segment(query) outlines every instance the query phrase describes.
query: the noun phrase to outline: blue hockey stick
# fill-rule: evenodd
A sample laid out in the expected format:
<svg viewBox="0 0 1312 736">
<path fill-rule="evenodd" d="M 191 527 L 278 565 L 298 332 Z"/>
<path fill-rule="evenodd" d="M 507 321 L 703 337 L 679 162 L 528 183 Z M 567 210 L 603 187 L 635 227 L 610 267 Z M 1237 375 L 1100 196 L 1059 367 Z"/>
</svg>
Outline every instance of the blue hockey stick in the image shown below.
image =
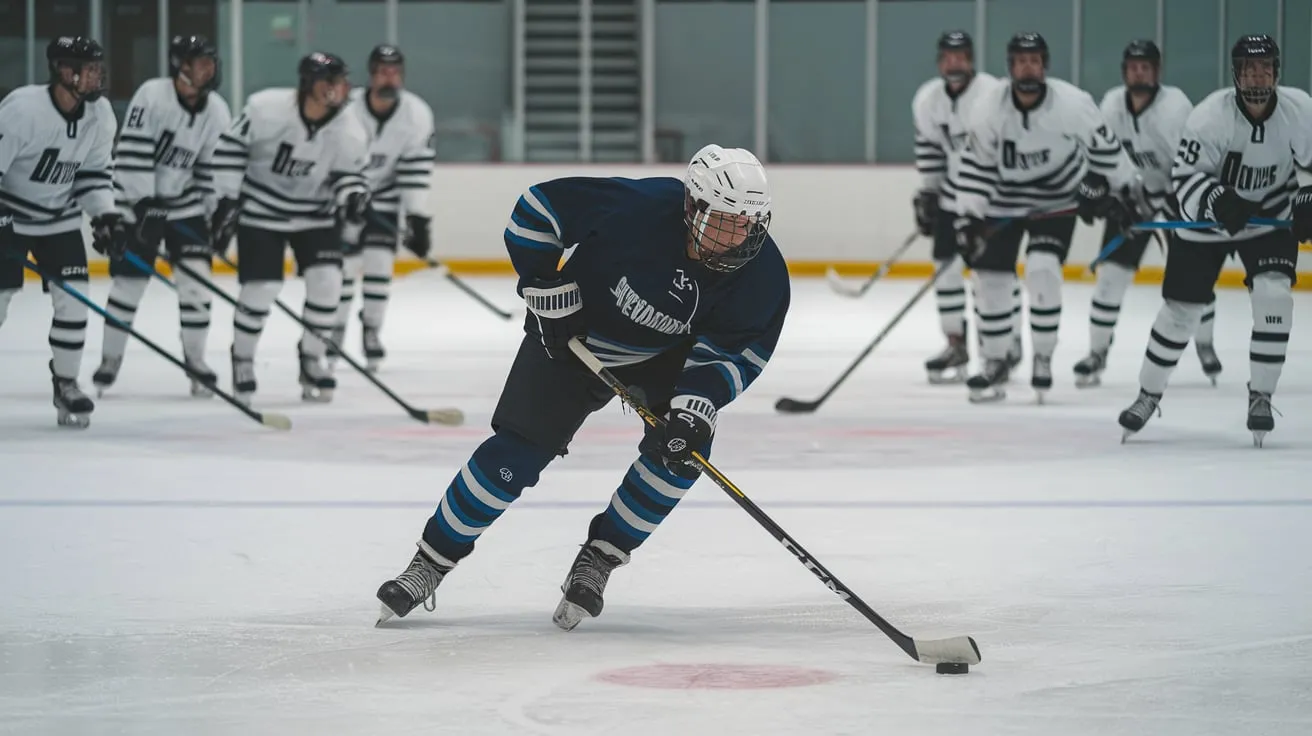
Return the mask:
<svg viewBox="0 0 1312 736">
<path fill-rule="evenodd" d="M 1148 222 L 1138 223 L 1128 228 L 1133 231 L 1149 231 L 1195 229 L 1212 229 L 1220 227 L 1220 223 L 1208 221 L 1168 221 L 1166 222 Z M 1103 247 L 1089 266 L 1090 271 L 1094 271 L 1099 264 L 1106 260 L 1123 245 L 1127 237 L 1124 232 L 1117 235 Z M 1289 220 L 1267 218 L 1250 218 L 1247 224 L 1257 226 L 1265 226 L 1279 228 L 1290 228 L 1293 222 Z"/>
</svg>

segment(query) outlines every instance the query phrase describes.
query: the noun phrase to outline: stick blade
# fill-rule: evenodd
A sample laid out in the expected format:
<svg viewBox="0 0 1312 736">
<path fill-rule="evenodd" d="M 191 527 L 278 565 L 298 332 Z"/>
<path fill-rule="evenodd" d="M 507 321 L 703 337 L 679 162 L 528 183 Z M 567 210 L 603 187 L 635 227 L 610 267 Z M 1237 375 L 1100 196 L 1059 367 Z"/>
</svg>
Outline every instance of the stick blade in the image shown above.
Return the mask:
<svg viewBox="0 0 1312 736">
<path fill-rule="evenodd" d="M 855 287 L 844 280 L 834 267 L 828 266 L 826 272 L 826 278 L 829 285 L 833 291 L 845 297 L 854 298 L 861 296 L 862 294 L 860 287 Z"/>
<path fill-rule="evenodd" d="M 803 401 L 786 397 L 782 397 L 776 402 L 775 409 L 781 413 L 797 414 L 802 413 L 813 413 L 819 406 L 819 401 Z"/>
<path fill-rule="evenodd" d="M 263 426 L 282 431 L 289 431 L 292 427 L 292 423 L 289 417 L 281 414 L 273 413 L 262 413 L 260 420 Z"/>
<path fill-rule="evenodd" d="M 454 408 L 443 408 L 445 409 L 426 410 L 422 412 L 423 417 L 425 422 L 453 426 L 458 426 L 464 423 L 464 415 L 461 410 Z"/>
<path fill-rule="evenodd" d="M 948 663 L 963 663 L 971 665 L 979 664 L 982 658 L 978 646 L 972 637 L 966 636 L 960 636 L 945 639 L 929 640 L 913 639 L 917 654 L 917 658 L 920 662 L 929 664 Z"/>
</svg>

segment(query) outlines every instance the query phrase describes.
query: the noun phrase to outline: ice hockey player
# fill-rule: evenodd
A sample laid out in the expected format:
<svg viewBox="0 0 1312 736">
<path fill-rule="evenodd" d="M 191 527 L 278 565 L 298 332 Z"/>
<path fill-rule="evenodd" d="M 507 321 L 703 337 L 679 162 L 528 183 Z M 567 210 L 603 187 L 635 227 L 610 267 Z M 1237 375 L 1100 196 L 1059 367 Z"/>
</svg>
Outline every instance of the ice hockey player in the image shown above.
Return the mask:
<svg viewBox="0 0 1312 736">
<path fill-rule="evenodd" d="M 336 55 L 313 51 L 298 62 L 299 87 L 267 89 L 252 95 L 228 132 L 223 134 L 215 151 L 215 186 L 221 199 L 214 217 L 215 243 L 226 243 L 235 223 L 241 307 L 234 317 L 234 340 L 231 351 L 234 393 L 239 400 L 248 401 L 257 388 L 253 364 L 256 345 L 272 305 L 282 287 L 284 249 L 290 244 L 306 289 L 303 318 L 309 326 L 299 343 L 299 379 L 305 400 L 330 401 L 337 384 L 324 363 L 325 346 L 321 338 L 331 331 L 340 296 L 342 253 L 340 226 L 362 227 L 370 200 L 364 173 L 368 153 L 365 135 L 353 115 L 340 114 L 348 99 L 347 64 Z M 240 216 L 236 224 L 229 216 L 240 196 Z"/>
<path fill-rule="evenodd" d="M 357 281 L 362 281 L 360 317 L 364 355 L 370 369 L 375 371 L 386 355 L 379 336 L 386 313 L 399 232 L 407 249 L 424 259 L 431 249 L 430 224 L 430 184 L 434 158 L 432 109 L 422 98 L 404 89 L 404 56 L 396 46 L 380 45 L 373 49 L 368 58 L 369 83 L 366 88 L 353 90 L 347 111 L 359 121 L 369 138 L 369 159 L 366 173 L 372 193 L 371 210 L 362 232 L 347 247 L 340 304 L 336 314 L 332 342 L 342 345 Z M 405 211 L 405 227 L 401 227 L 401 209 Z"/>
<path fill-rule="evenodd" d="M 937 45 L 939 76 L 924 82 L 913 99 L 912 108 L 915 131 L 916 167 L 921 176 L 921 186 L 912 203 L 919 234 L 933 239 L 932 255 L 937 269 L 945 269 L 935 285 L 937 306 L 947 347 L 924 363 L 931 384 L 964 382 L 969 358 L 966 336 L 966 290 L 963 268 L 958 258 L 953 222 L 956 215 L 956 188 L 969 111 L 974 102 L 999 84 L 997 78 L 975 70 L 973 40 L 965 31 L 947 31 L 940 36 Z M 1021 359 L 1019 325 L 1015 325 L 1013 346 L 1008 356 L 1014 367 Z M 1014 287 L 1014 316 L 1020 318 L 1020 288 L 1018 280 Z"/>
<path fill-rule="evenodd" d="M 1138 175 L 1116 136 L 1103 121 L 1092 96 L 1069 83 L 1046 76 L 1050 49 L 1038 33 L 1019 33 L 1006 46 L 1010 80 L 980 99 L 972 109 L 969 141 L 963 155 L 957 193 L 959 215 L 954 224 L 960 249 L 977 277 L 976 301 L 984 362 L 982 371 L 968 380 L 972 402 L 1002 399 L 1010 371 L 1006 358 L 1012 335 L 1012 284 L 1022 237 L 1029 235 L 1024 269 L 1033 347 L 1031 382 L 1040 402 L 1052 385 L 1051 365 L 1061 313 L 1062 268 L 1070 246 L 1077 215 L 1043 217 L 1044 213 L 1069 210 L 1077 205 L 1097 217 L 1125 204 L 1137 187 Z"/>
<path fill-rule="evenodd" d="M 132 236 L 129 249 L 147 264 L 154 264 L 162 240 L 170 261 L 207 278 L 210 273 L 212 257 L 208 219 L 214 208 L 212 154 L 219 137 L 232 124 L 228 103 L 214 91 L 220 85 L 218 51 L 206 38 L 192 35 L 172 37 L 169 48 L 169 76 L 144 81 L 131 100 L 115 152 L 115 184 L 117 203 Z M 175 269 L 184 360 L 202 379 L 191 379 L 191 395 L 208 398 L 217 376 L 203 359 L 210 322 L 210 293 L 185 270 Z M 148 274 L 125 260 L 115 258 L 109 265 L 113 279 L 106 311 L 130 326 L 150 279 Z M 92 377 L 100 395 L 116 381 L 124 356 L 128 334 L 106 320 L 101 364 Z"/>
<path fill-rule="evenodd" d="M 1134 40 L 1124 50 L 1121 70 L 1124 84 L 1107 91 L 1100 106 L 1104 118 L 1140 171 L 1147 203 L 1156 216 L 1172 221 L 1179 219 L 1170 180 L 1171 161 L 1192 105 L 1180 88 L 1160 84 L 1162 57 L 1159 48 L 1151 40 Z M 1074 365 L 1077 387 L 1097 386 L 1105 367 L 1122 301 L 1152 236 L 1148 231 L 1124 232 L 1129 224 L 1110 217 L 1104 224 L 1103 246 L 1125 232 L 1126 239 L 1096 269 L 1096 281 L 1090 309 L 1090 353 Z M 1222 368 L 1212 344 L 1212 332 L 1215 302 L 1207 306 L 1195 339 L 1197 351 L 1205 373 L 1215 381 Z"/>
<path fill-rule="evenodd" d="M 1296 169 L 1312 167 L 1312 98 L 1299 89 L 1278 85 L 1280 62 L 1277 44 L 1267 34 L 1241 37 L 1232 48 L 1233 85 L 1210 94 L 1190 113 L 1173 163 L 1172 182 L 1184 220 L 1219 224 L 1216 228 L 1178 231 L 1168 252 L 1162 293 L 1164 300 L 1152 328 L 1141 372 L 1139 396 L 1119 417 L 1124 439 L 1142 429 L 1158 408 L 1170 375 L 1214 296 L 1214 287 L 1226 258 L 1236 251 L 1246 270 L 1252 310 L 1247 426 L 1259 447 L 1274 424 L 1271 401 L 1284 365 L 1293 319 L 1293 295 L 1299 241 L 1312 239 L 1312 187 L 1297 188 Z M 1292 212 L 1293 230 L 1249 225 L 1250 217 L 1288 219 Z"/>
<path fill-rule="evenodd" d="M 81 36 L 63 36 L 53 39 L 45 49 L 50 77 L 49 84 L 18 87 L 0 101 L 0 325 L 4 321 L 11 298 L 23 286 L 28 254 L 45 273 L 85 293 L 88 271 L 82 225 L 84 213 L 90 217 L 94 249 L 103 254 L 117 255 L 127 246 L 128 234 L 115 208 L 112 184 L 112 151 L 117 122 L 109 101 L 102 98 L 104 51 L 97 41 Z M 50 286 L 53 314 L 49 336 L 53 398 L 59 426 L 87 428 L 95 403 L 77 385 L 87 325 L 87 307 L 54 285 Z"/>
<path fill-rule="evenodd" d="M 694 155 L 682 182 L 673 178 L 624 179 L 566 178 L 534 185 L 518 200 L 504 235 L 528 310 L 526 330 L 491 423 L 494 430 L 453 479 L 418 542 L 419 549 L 405 571 L 379 588 L 383 620 L 405 615 L 430 596 L 453 567 L 473 550 L 476 540 L 569 444 L 587 416 L 608 403 L 613 392 L 579 363 L 566 345 L 570 337 L 586 335 L 586 344 L 624 382 L 642 393 L 648 407 L 668 420 L 664 429 L 647 428 L 634 461 L 604 511 L 596 516 L 561 588 L 564 594 L 552 620 L 569 631 L 585 617 L 600 615 L 607 579 L 664 520 L 699 475 L 688 462 L 692 451 L 709 452 L 718 412 L 749 388 L 772 356 L 789 304 L 789 282 L 782 256 L 766 230 L 770 222 L 770 189 L 763 167 L 749 151 L 709 145 Z"/>
</svg>

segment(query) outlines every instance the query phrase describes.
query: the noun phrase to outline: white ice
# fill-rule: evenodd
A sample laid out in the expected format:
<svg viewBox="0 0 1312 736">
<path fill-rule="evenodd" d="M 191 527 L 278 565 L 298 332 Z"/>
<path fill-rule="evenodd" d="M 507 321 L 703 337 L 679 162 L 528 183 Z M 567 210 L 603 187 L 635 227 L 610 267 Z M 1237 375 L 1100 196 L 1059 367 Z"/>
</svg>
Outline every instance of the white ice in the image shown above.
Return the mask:
<svg viewBox="0 0 1312 736">
<path fill-rule="evenodd" d="M 303 405 L 295 383 L 295 327 L 275 311 L 259 348 L 257 407 L 291 414 L 296 427 L 285 435 L 261 428 L 218 400 L 191 400 L 180 372 L 134 341 L 120 379 L 83 432 L 56 428 L 46 365 L 49 300 L 32 284 L 13 302 L 0 345 L 0 732 L 27 734 L 682 734 L 1295 734 L 1312 732 L 1312 374 L 1312 331 L 1298 324 L 1275 405 L 1284 414 L 1260 451 L 1245 428 L 1249 304 L 1243 291 L 1221 291 L 1216 335 L 1225 371 L 1213 389 L 1187 351 L 1157 419 L 1124 446 L 1115 415 L 1132 401 L 1158 290 L 1137 286 L 1129 295 L 1103 387 L 1075 390 L 1070 367 L 1086 350 L 1089 286 L 1069 286 L 1050 403 L 1035 406 L 1023 369 L 1006 404 L 970 406 L 961 386 L 929 387 L 920 364 L 941 342 L 929 297 L 817 414 L 776 415 L 779 396 L 815 397 L 919 286 L 913 281 L 885 281 L 860 302 L 833 296 L 820 280 L 797 280 L 786 334 L 763 378 L 722 417 L 714 462 L 879 614 L 915 637 L 976 636 L 984 659 L 968 676 L 943 676 L 912 660 L 821 584 L 710 482 L 703 480 L 608 588 L 605 615 L 564 634 L 549 622 L 562 579 L 592 516 L 603 508 L 634 455 L 640 422 L 614 404 L 591 419 L 574 446 L 491 530 L 439 591 L 437 607 L 376 630 L 376 586 L 402 569 L 448 480 L 481 440 L 519 337 L 519 321 L 500 322 L 431 273 L 397 279 L 385 339 L 391 353 L 380 377 L 418 407 L 461 406 L 469 416 L 462 428 L 420 426 L 360 377 L 344 372 L 334 404 Z M 777 689 L 652 689 L 601 682 L 601 672 L 656 664 L 794 667 L 830 673 L 829 682 Z M 176 351 L 176 303 L 153 283 L 137 327 Z M 231 309 L 218 304 L 209 357 L 227 386 Z M 509 279 L 471 280 L 506 307 L 516 303 Z M 100 321 L 92 318 L 82 385 L 99 361 Z M 300 284 L 289 281 L 283 298 L 299 306 Z M 1299 294 L 1296 311 L 1306 320 L 1312 297 Z M 98 280 L 89 290 L 103 301 L 108 284 Z M 347 345 L 359 349 L 354 318 Z"/>
</svg>

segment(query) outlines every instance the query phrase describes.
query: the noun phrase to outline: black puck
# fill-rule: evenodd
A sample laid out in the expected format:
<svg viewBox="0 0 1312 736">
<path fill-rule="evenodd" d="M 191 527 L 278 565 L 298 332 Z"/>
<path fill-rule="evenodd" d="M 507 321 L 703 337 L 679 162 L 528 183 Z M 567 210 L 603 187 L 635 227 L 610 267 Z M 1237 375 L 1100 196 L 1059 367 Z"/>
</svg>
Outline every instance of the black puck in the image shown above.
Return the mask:
<svg viewBox="0 0 1312 736">
<path fill-rule="evenodd" d="M 969 674 L 969 665 L 966 663 L 953 663 L 946 662 L 936 664 L 936 672 L 939 674 Z"/>
</svg>

